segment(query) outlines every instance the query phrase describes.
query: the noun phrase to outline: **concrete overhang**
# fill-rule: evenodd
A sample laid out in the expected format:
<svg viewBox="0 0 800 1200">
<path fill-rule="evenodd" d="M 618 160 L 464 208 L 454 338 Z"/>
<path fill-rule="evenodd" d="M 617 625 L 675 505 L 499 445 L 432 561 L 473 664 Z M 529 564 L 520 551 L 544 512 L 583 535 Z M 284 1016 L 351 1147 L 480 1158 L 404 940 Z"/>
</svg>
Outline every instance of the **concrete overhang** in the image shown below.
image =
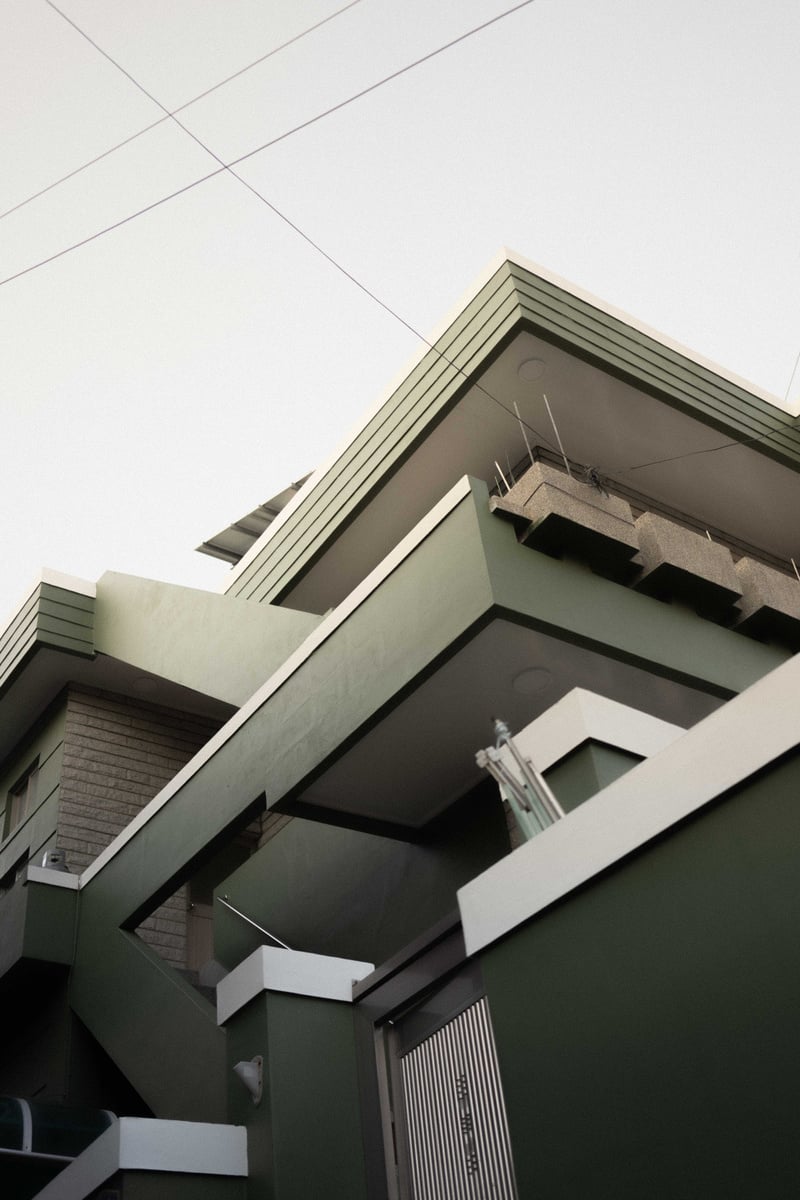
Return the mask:
<svg viewBox="0 0 800 1200">
<path fill-rule="evenodd" d="M 0 762 L 68 683 L 84 685 L 182 711 L 200 714 L 223 723 L 243 703 L 320 621 L 317 616 L 249 603 L 240 599 L 112 572 L 104 574 L 96 584 L 45 570 L 0 634 Z"/>
<path fill-rule="evenodd" d="M 664 603 L 602 578 L 576 563 L 556 560 L 518 543 L 511 525 L 491 513 L 485 484 L 464 478 L 337 609 L 323 619 L 302 645 L 84 874 L 88 882 L 153 819 L 164 831 L 147 842 L 169 850 L 186 820 L 235 788 L 242 802 L 265 794 L 269 808 L 404 837 L 424 836 L 425 826 L 481 778 L 473 754 L 491 739 L 490 717 L 500 715 L 520 729 L 574 687 L 584 687 L 679 725 L 689 726 L 784 661 L 788 654 L 712 623 L 679 606 Z"/>
<path fill-rule="evenodd" d="M 787 656 L 784 652 L 744 639 L 685 610 L 657 602 L 597 576 L 575 563 L 557 562 L 517 543 L 509 526 L 490 514 L 485 486 L 474 482 L 436 528 L 370 598 L 371 614 L 356 611 L 329 644 L 328 653 L 340 661 L 325 672 L 325 683 L 314 673 L 314 742 L 321 753 L 320 734 L 334 717 L 340 732 L 328 742 L 332 749 L 283 791 L 272 769 L 266 777 L 267 805 L 299 815 L 363 824 L 364 828 L 418 834 L 484 777 L 474 761 L 475 751 L 491 741 L 491 719 L 497 714 L 519 730 L 578 686 L 681 726 L 691 726 Z M 337 682 L 341 677 L 360 700 L 349 705 L 351 725 L 343 729 L 343 699 Z"/>
<path fill-rule="evenodd" d="M 593 298 L 512 255 L 492 271 L 407 373 L 273 523 L 226 580 L 226 591 L 321 613 L 338 604 L 465 472 L 492 485 L 527 455 L 526 441 L 557 451 L 557 440 L 543 399 L 546 393 L 566 452 L 574 463 L 590 465 L 628 494 L 639 494 L 668 513 L 679 513 L 716 535 L 766 555 L 789 571 L 789 558 L 800 558 L 800 527 L 795 519 L 800 493 L 800 427 L 776 401 Z"/>
</svg>

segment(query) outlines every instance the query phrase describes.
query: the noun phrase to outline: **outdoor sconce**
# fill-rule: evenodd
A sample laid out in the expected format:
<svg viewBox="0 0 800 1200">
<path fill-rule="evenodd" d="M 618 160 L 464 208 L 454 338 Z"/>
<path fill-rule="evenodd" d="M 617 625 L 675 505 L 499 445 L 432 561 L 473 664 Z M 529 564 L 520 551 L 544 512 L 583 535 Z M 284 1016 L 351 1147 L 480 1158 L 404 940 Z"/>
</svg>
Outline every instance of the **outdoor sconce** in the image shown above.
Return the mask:
<svg viewBox="0 0 800 1200">
<path fill-rule="evenodd" d="M 233 1067 L 233 1071 L 242 1082 L 250 1094 L 255 1105 L 259 1104 L 262 1097 L 263 1085 L 263 1059 L 262 1055 L 257 1055 L 252 1060 L 239 1062 Z"/>
</svg>

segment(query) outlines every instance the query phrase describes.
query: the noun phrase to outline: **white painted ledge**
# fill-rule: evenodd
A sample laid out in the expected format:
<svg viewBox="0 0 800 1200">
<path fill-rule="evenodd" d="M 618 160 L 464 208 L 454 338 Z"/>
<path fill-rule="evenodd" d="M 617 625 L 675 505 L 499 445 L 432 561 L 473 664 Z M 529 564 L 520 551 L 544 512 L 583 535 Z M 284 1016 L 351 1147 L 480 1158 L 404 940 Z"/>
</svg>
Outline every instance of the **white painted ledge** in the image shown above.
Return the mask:
<svg viewBox="0 0 800 1200">
<path fill-rule="evenodd" d="M 277 991 L 324 999 L 352 1002 L 352 986 L 374 970 L 374 964 L 321 955 L 262 946 L 225 977 L 217 986 L 217 1022 L 222 1025 L 247 1003 L 264 991 Z"/>
<path fill-rule="evenodd" d="M 115 856 L 160 810 L 237 732 L 279 689 L 338 629 L 425 540 L 471 492 L 469 476 L 463 476 L 430 511 L 397 545 L 309 635 L 263 685 L 133 819 L 129 824 L 98 856 L 81 875 L 81 888 L 89 883 Z"/>
<path fill-rule="evenodd" d="M 80 886 L 80 876 L 66 872 L 29 864 L 26 870 L 26 882 L 33 882 L 71 890 L 78 890 Z"/>
<path fill-rule="evenodd" d="M 737 784 L 800 743 L 800 654 L 789 660 L 526 844 L 492 866 L 457 892 L 468 955 L 475 954 Z"/>
<path fill-rule="evenodd" d="M 36 1200 L 85 1200 L 119 1170 L 137 1170 L 231 1177 L 248 1177 L 246 1128 L 238 1126 L 123 1117 L 116 1121 L 76 1159 L 37 1194 Z"/>
<path fill-rule="evenodd" d="M 621 703 L 582 688 L 575 688 L 513 737 L 522 755 L 531 760 L 538 771 L 546 771 L 569 753 L 588 740 L 596 741 L 647 759 L 686 733 L 683 728 Z"/>
</svg>

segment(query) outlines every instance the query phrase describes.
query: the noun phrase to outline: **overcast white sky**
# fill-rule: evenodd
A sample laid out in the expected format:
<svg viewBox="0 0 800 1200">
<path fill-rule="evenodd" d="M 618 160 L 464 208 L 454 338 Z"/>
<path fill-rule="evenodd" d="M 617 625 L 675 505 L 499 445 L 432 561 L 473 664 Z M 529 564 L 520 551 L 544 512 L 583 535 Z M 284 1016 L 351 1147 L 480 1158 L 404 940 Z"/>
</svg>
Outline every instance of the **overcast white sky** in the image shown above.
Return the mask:
<svg viewBox="0 0 800 1200">
<path fill-rule="evenodd" d="M 276 206 L 414 326 L 427 334 L 505 244 L 780 397 L 787 393 L 800 346 L 798 158 L 800 7 L 795 0 L 538 0 L 364 98 L 248 160 L 237 169 Z M 227 172 L 67 255 L 1 286 L 0 628 L 42 565 L 94 580 L 107 568 L 218 590 L 228 569 L 192 548 L 326 458 L 418 348 L 413 336 L 358 290 Z M 243 154 L 512 6 L 511 0 L 362 0 L 335 19 L 181 113 L 180 118 L 226 162 Z M 2 0 L 0 7 L 1 211 L 6 211 L 163 114 L 43 0 Z M 56 0 L 62 10 L 161 102 L 173 109 L 341 7 L 347 0 Z M 210 172 L 217 163 L 168 120 L 102 162 L 0 220 L 0 278 L 5 279 Z M 795 373 L 786 407 L 800 410 L 800 371 Z"/>
</svg>

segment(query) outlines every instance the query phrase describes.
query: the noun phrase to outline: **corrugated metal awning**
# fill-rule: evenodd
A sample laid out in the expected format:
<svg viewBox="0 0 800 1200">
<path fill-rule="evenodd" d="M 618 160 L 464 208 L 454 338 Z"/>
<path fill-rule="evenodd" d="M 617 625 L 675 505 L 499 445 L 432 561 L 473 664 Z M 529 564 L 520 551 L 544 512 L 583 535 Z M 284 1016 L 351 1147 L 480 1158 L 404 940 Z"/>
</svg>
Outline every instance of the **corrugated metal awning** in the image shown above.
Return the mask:
<svg viewBox="0 0 800 1200">
<path fill-rule="evenodd" d="M 264 531 L 293 498 L 310 476 L 306 475 L 232 524 L 197 547 L 199 552 L 221 559 L 233 565 L 238 563 Z"/>
</svg>

